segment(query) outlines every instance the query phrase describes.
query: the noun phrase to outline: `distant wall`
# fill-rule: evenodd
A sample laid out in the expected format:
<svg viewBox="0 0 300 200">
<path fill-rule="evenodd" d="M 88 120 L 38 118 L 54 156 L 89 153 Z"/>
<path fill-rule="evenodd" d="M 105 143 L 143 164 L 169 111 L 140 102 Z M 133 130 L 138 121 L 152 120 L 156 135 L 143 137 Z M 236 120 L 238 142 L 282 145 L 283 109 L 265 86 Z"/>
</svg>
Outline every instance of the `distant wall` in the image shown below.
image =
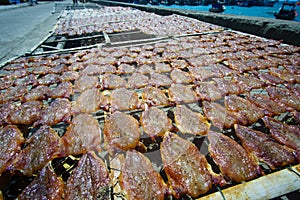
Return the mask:
<svg viewBox="0 0 300 200">
<path fill-rule="evenodd" d="M 174 9 L 156 6 L 152 6 L 133 4 L 114 1 L 100 0 L 89 0 L 92 2 L 108 6 L 118 6 L 133 7 L 143 11 L 152 12 L 161 15 L 166 15 L 177 14 L 197 19 L 206 22 L 218 25 L 242 32 L 248 33 L 259 36 L 272 39 L 281 40 L 285 43 L 300 46 L 300 22 L 291 21 L 283 20 L 278 20 L 269 18 L 265 18 L 244 16 L 238 16 L 234 15 L 211 13 L 207 12 L 184 10 Z"/>
</svg>

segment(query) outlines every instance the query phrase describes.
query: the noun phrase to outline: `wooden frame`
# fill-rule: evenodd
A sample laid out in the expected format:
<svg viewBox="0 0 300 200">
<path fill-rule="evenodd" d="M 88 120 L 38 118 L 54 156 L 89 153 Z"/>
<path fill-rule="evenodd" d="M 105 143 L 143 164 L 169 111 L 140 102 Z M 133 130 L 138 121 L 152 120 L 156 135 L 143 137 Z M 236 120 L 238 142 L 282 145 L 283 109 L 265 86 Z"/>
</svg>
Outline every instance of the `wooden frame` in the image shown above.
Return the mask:
<svg viewBox="0 0 300 200">
<path fill-rule="evenodd" d="M 253 200 L 270 199 L 281 196 L 283 195 L 300 189 L 300 163 L 298 165 L 275 172 L 271 174 L 266 175 L 251 181 L 239 184 L 223 190 L 219 192 L 216 192 L 198 199 L 196 200 L 217 200 L 224 199 L 229 200 L 242 199 Z"/>
</svg>

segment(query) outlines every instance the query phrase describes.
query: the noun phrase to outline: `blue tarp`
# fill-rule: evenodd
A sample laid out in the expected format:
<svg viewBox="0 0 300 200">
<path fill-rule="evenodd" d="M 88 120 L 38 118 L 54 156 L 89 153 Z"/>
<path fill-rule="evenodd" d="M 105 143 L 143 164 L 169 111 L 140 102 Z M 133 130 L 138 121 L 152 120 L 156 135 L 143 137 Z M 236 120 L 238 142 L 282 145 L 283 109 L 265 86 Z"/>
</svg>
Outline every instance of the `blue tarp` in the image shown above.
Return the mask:
<svg viewBox="0 0 300 200">
<path fill-rule="evenodd" d="M 12 4 L 20 4 L 20 0 L 9 0 L 9 3 Z"/>
</svg>

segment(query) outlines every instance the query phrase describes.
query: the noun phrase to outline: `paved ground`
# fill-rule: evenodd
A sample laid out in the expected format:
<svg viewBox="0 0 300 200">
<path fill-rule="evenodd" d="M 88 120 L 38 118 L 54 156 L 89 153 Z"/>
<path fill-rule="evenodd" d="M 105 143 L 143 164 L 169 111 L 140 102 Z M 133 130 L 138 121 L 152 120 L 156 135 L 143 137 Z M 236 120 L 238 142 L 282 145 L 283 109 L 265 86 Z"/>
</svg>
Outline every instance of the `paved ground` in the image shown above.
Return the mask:
<svg viewBox="0 0 300 200">
<path fill-rule="evenodd" d="M 54 7 L 56 3 L 62 3 L 63 1 L 57 2 L 52 1 L 46 2 L 42 1 L 37 5 L 31 6 L 30 7 L 28 3 L 24 3 L 17 5 L 0 6 L 0 65 L 8 60 L 20 55 L 24 55 L 25 53 L 30 51 L 37 45 L 45 38 L 47 37 L 56 24 L 59 13 L 52 14 Z M 65 0 L 63 3 L 71 3 L 71 0 Z"/>
</svg>

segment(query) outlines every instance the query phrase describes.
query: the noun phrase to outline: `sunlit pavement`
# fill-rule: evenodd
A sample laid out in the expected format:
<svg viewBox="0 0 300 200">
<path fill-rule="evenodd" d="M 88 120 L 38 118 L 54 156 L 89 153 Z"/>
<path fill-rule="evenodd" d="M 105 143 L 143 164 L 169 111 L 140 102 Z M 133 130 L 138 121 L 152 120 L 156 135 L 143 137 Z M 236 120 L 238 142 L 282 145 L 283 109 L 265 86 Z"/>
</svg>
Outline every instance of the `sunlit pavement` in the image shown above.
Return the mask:
<svg viewBox="0 0 300 200">
<path fill-rule="evenodd" d="M 28 52 L 37 45 L 45 38 L 46 38 L 53 29 L 56 23 L 59 13 L 53 13 L 54 8 L 55 4 L 60 2 L 67 3 L 71 3 L 71 0 L 64 1 L 44 1 L 40 2 L 36 5 L 31 6 L 27 3 L 23 3 L 16 5 L 0 5 L 0 24 L 3 26 L 0 26 L 0 64 L 5 62 L 15 57 L 26 54 Z"/>
</svg>

